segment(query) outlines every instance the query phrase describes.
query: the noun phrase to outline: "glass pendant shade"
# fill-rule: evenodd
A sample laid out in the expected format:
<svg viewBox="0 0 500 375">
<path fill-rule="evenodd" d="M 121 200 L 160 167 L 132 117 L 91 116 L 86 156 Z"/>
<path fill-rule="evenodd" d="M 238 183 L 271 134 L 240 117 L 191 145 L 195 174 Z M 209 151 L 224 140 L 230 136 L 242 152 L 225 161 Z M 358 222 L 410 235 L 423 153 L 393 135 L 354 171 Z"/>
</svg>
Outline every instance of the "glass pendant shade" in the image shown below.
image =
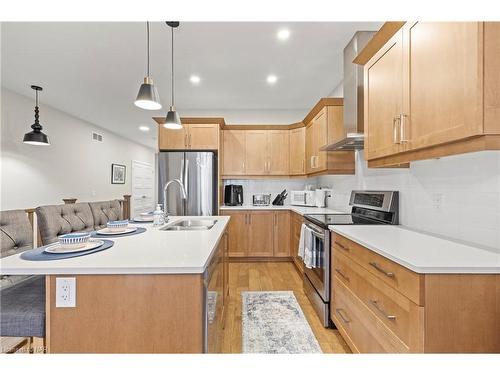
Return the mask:
<svg viewBox="0 0 500 375">
<path fill-rule="evenodd" d="M 33 145 L 37 145 L 46 146 L 50 145 L 49 140 L 47 135 L 42 132 L 42 126 L 39 122 L 39 115 L 38 96 L 38 92 L 43 90 L 42 87 L 32 85 L 31 88 L 35 91 L 36 95 L 35 108 L 35 122 L 31 125 L 32 131 L 25 134 L 23 139 L 23 143 Z"/>
<path fill-rule="evenodd" d="M 173 106 L 171 106 L 169 110 L 165 119 L 165 123 L 162 125 L 166 128 L 169 129 L 179 129 L 183 128 L 180 118 L 178 114 Z"/>
<path fill-rule="evenodd" d="M 162 106 L 160 102 L 158 93 L 155 87 L 151 78 L 147 76 L 144 79 L 144 83 L 140 87 L 137 97 L 134 103 L 137 107 L 148 110 L 158 110 L 162 108 Z"/>
</svg>

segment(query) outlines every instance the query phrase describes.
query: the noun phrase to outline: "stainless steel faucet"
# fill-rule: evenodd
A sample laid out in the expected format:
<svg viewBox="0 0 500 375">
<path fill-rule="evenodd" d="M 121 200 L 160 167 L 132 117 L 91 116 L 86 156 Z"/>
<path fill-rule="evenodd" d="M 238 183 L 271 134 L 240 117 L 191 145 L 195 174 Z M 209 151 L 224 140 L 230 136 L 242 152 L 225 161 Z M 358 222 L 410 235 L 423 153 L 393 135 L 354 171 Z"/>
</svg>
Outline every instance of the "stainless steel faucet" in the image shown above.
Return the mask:
<svg viewBox="0 0 500 375">
<path fill-rule="evenodd" d="M 168 220 L 168 216 L 169 216 L 167 209 L 167 190 L 170 184 L 174 183 L 174 182 L 178 184 L 180 187 L 181 194 L 182 196 L 182 200 L 186 200 L 187 198 L 187 193 L 184 184 L 178 179 L 173 179 L 175 180 L 168 181 L 165 185 L 163 191 L 164 210 L 165 222 L 169 221 Z M 182 212 L 183 216 L 185 214 L 184 209 L 184 204 L 182 204 Z"/>
</svg>

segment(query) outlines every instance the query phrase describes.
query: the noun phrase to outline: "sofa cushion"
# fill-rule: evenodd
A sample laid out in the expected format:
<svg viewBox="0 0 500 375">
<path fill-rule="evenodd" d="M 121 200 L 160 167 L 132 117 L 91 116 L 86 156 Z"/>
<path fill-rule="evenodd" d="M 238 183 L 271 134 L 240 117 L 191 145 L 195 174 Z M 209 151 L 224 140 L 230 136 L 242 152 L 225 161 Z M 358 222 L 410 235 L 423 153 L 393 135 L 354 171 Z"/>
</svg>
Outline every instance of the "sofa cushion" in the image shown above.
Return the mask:
<svg viewBox="0 0 500 375">
<path fill-rule="evenodd" d="M 0 211 L 0 257 L 3 257 L 15 254 L 32 248 L 33 242 L 33 232 L 32 227 L 29 221 L 27 213 L 23 210 Z"/>
<path fill-rule="evenodd" d="M 36 276 L 15 285 L 0 292 L 0 303 L 2 307 L 0 313 L 0 336 L 23 337 L 45 337 L 45 276 Z"/>
<path fill-rule="evenodd" d="M 106 227 L 107 221 L 119 220 L 123 219 L 122 208 L 119 200 L 109 200 L 111 201 L 91 202 L 89 203 L 93 217 L 95 229 L 100 229 Z"/>
<path fill-rule="evenodd" d="M 94 230 L 94 219 L 90 207 L 88 203 L 76 203 L 69 204 L 42 206 L 36 209 L 39 229 L 41 238 L 44 245 L 56 242 L 59 235 L 75 232 L 88 232 Z"/>
</svg>

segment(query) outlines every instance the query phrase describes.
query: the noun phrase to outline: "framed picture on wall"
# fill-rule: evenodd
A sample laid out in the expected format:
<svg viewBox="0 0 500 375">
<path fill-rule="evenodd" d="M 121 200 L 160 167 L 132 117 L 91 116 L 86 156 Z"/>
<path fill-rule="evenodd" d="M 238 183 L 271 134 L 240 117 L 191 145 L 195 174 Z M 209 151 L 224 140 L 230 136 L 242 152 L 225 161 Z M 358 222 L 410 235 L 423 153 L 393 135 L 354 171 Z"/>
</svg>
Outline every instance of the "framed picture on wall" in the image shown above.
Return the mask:
<svg viewBox="0 0 500 375">
<path fill-rule="evenodd" d="M 126 172 L 126 166 L 124 165 L 116 164 L 112 164 L 111 179 L 111 183 L 114 184 L 125 184 Z"/>
</svg>

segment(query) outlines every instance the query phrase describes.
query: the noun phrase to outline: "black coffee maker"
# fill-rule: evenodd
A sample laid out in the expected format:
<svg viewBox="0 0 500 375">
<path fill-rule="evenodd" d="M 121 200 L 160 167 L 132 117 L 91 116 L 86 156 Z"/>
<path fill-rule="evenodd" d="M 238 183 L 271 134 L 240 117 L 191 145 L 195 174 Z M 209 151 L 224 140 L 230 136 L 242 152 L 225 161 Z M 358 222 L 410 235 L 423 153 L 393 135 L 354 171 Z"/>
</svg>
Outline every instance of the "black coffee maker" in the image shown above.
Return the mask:
<svg viewBox="0 0 500 375">
<path fill-rule="evenodd" d="M 243 189 L 242 185 L 226 185 L 224 189 L 224 204 L 228 206 L 232 206 L 243 205 Z"/>
</svg>

